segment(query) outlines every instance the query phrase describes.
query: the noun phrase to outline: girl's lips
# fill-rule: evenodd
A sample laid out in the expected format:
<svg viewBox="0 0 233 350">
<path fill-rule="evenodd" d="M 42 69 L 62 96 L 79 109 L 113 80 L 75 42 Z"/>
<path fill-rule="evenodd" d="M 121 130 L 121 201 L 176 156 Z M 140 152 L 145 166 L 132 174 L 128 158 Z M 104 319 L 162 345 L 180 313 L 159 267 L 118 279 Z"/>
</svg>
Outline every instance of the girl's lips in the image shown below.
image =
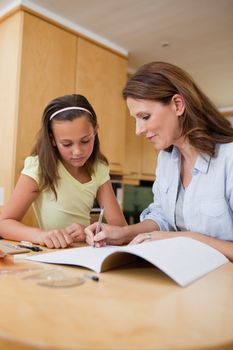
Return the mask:
<svg viewBox="0 0 233 350">
<path fill-rule="evenodd" d="M 72 161 L 76 162 L 80 162 L 84 160 L 85 158 L 86 157 L 82 157 L 78 158 L 72 158 Z"/>
</svg>

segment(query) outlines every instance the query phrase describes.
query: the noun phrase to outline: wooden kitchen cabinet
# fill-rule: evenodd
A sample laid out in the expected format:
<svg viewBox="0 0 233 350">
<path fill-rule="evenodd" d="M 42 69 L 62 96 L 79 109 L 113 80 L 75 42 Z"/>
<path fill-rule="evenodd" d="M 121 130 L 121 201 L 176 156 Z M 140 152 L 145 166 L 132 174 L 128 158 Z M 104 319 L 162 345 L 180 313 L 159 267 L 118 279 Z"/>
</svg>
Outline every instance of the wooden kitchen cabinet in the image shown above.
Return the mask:
<svg viewBox="0 0 233 350">
<path fill-rule="evenodd" d="M 142 156 L 141 171 L 141 175 L 142 179 L 151 179 L 153 180 L 155 176 L 155 172 L 157 156 L 157 152 L 152 144 L 143 136 L 142 137 Z"/>
<path fill-rule="evenodd" d="M 75 74 L 76 36 L 38 17 L 24 11 L 19 11 L 1 23 L 0 29 L 1 37 L 1 55 L 6 56 L 1 62 L 1 71 L 3 70 L 9 81 L 5 79 L 1 82 L 1 91 L 7 90 L 8 95 L 4 103 L 1 103 L 2 109 L 0 120 L 2 126 L 0 132 L 1 146 L 2 154 L 7 154 L 7 156 L 1 159 L 1 170 L 4 169 L 4 172 L 0 174 L 0 182 L 5 190 L 5 201 L 8 199 L 20 174 L 26 156 L 30 153 L 35 141 L 37 133 L 40 127 L 43 109 L 50 100 L 58 96 L 74 92 L 75 82 Z M 34 225 L 35 219 L 31 209 L 24 219 L 24 222 L 29 225 Z M 11 55 L 12 53 L 16 54 L 12 59 Z"/>
<path fill-rule="evenodd" d="M 24 19 L 23 23 L 21 63 L 19 91 L 18 119 L 16 157 L 16 177 L 19 173 L 25 156 L 29 153 L 31 148 L 35 141 L 36 135 L 41 125 L 41 120 L 43 111 L 48 102 L 54 98 L 63 95 L 73 93 L 75 84 L 75 65 L 76 43 L 76 36 L 48 22 L 28 13 L 24 13 Z"/>
<path fill-rule="evenodd" d="M 127 59 L 100 46 L 83 38 L 78 38 L 77 58 L 76 79 L 76 92 L 85 95 L 93 106 L 96 112 L 99 124 L 99 133 L 101 149 L 109 161 L 111 173 L 123 174 L 125 154 L 125 123 L 126 107 L 125 102 L 122 97 L 122 90 L 126 82 L 127 76 Z"/>
<path fill-rule="evenodd" d="M 136 126 L 135 119 L 129 115 L 128 111 L 127 110 L 126 117 L 126 139 L 125 144 L 126 142 L 125 155 L 125 175 L 128 177 L 134 178 L 138 178 L 141 173 L 141 169 L 142 149 L 142 137 L 135 134 L 135 128 Z"/>
<path fill-rule="evenodd" d="M 125 151 L 125 112 L 126 108 L 121 92 L 126 81 L 127 58 L 79 36 L 79 34 L 65 28 L 21 6 L 14 12 L 0 21 L 0 86 L 2 92 L 0 98 L 1 103 L 0 126 L 0 145 L 2 153 L 0 167 L 0 187 L 4 188 L 6 203 L 20 174 L 26 156 L 30 154 L 40 127 L 43 109 L 51 99 L 65 94 L 78 93 L 85 95 L 90 101 L 96 111 L 100 127 L 99 131 L 102 150 L 109 160 L 111 172 L 118 174 L 123 174 Z M 32 209 L 24 219 L 24 223 L 31 225 L 36 224 Z"/>
<path fill-rule="evenodd" d="M 124 177 L 125 183 L 136 183 L 142 180 L 146 180 L 153 181 L 155 177 L 155 169 L 156 165 L 157 153 L 152 144 L 146 139 L 144 135 L 137 136 L 135 132 L 135 122 L 134 118 L 129 115 L 127 110 L 126 117 L 126 137 L 125 160 L 125 168 Z"/>
</svg>

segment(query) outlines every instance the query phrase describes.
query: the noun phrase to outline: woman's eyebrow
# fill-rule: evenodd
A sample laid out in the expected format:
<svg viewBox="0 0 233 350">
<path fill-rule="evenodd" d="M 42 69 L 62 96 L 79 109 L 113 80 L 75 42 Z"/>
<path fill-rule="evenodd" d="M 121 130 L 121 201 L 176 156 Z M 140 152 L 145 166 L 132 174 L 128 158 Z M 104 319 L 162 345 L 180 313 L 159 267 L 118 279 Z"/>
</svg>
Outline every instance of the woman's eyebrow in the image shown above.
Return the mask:
<svg viewBox="0 0 233 350">
<path fill-rule="evenodd" d="M 146 114 L 149 114 L 149 112 L 145 111 L 140 111 L 135 114 L 137 115 L 135 116 L 140 117 Z"/>
</svg>

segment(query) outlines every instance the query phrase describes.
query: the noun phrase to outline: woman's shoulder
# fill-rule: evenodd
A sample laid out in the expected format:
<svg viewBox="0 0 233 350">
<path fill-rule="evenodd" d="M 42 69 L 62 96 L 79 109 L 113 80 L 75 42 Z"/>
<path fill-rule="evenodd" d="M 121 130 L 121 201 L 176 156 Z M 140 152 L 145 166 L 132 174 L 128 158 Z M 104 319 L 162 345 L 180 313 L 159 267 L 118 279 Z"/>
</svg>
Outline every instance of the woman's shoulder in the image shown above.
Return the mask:
<svg viewBox="0 0 233 350">
<path fill-rule="evenodd" d="M 228 142 L 230 143 L 219 144 L 216 146 L 217 150 L 217 157 L 226 158 L 224 157 L 229 158 L 227 157 L 233 158 L 233 142 Z"/>
</svg>

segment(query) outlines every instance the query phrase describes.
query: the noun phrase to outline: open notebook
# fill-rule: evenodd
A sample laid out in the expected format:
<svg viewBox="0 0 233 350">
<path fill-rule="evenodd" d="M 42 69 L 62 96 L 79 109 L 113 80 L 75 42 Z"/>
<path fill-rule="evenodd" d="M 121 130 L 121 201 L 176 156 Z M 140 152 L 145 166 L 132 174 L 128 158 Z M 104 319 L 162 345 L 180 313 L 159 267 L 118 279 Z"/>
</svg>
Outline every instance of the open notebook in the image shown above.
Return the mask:
<svg viewBox="0 0 233 350">
<path fill-rule="evenodd" d="M 181 286 L 185 286 L 191 283 L 229 261 L 224 255 L 207 245 L 193 239 L 184 237 L 178 237 L 161 240 L 148 242 L 136 245 L 120 246 L 110 246 L 99 248 L 88 247 L 64 249 L 54 252 L 41 254 L 32 256 L 26 258 L 29 260 L 48 263 L 76 265 L 90 269 L 98 273 L 111 269 L 124 264 L 136 257 L 142 258 L 160 269 Z"/>
</svg>

